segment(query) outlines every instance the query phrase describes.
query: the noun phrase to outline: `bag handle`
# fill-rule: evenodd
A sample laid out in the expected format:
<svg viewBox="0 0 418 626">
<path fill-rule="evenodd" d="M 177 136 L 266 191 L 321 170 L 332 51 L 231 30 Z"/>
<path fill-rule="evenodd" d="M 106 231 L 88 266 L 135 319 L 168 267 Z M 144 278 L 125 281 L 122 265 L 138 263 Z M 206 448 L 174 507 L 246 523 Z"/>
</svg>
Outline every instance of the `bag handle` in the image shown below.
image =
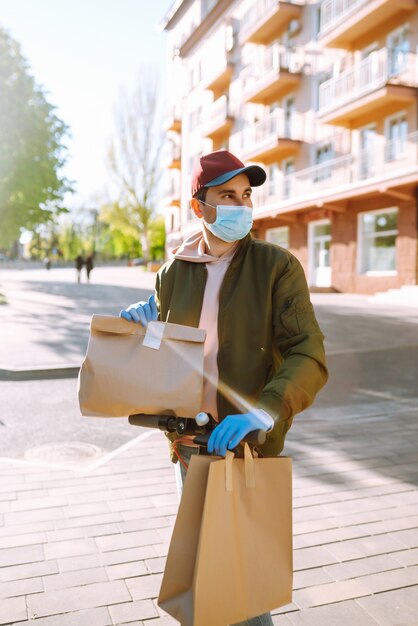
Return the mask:
<svg viewBox="0 0 418 626">
<path fill-rule="evenodd" d="M 254 488 L 255 486 L 254 459 L 250 448 L 246 442 L 244 445 L 244 462 L 246 485 L 247 488 Z M 225 459 L 225 471 L 226 487 L 226 491 L 233 491 L 232 464 L 235 457 L 234 456 L 233 452 L 229 451 L 228 450 Z"/>
</svg>

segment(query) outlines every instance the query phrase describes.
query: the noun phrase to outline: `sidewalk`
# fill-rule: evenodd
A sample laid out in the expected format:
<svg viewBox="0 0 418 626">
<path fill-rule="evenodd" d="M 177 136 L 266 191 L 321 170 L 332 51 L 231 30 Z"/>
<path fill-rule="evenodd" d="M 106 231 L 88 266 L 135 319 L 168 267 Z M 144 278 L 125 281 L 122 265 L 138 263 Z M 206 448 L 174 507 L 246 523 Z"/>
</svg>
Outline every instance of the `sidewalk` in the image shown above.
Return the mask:
<svg viewBox="0 0 418 626">
<path fill-rule="evenodd" d="M 295 418 L 283 452 L 294 459 L 294 603 L 274 613 L 275 626 L 418 626 L 418 523 L 417 382 L 418 308 L 384 304 L 367 297 L 344 294 L 312 294 L 326 342 L 331 378 L 312 408 Z M 124 426 L 106 419 L 106 424 L 76 422 L 71 404 L 75 399 L 74 379 L 30 381 L 0 383 L 1 398 L 0 429 L 4 451 L 15 459 L 0 458 L 0 625 L 29 624 L 56 626 L 170 625 L 178 623 L 158 611 L 156 601 L 177 503 L 174 475 L 162 434 L 147 431 L 131 441 L 131 432 L 115 432 Z M 0 274 L 1 286 L 10 302 L 0 308 L 0 364 L 20 368 L 78 365 L 84 353 L 91 313 L 117 314 L 121 306 L 144 298 L 151 292 L 153 276 L 141 274 L 137 268 L 96 269 L 92 285 L 76 285 L 72 270 Z M 13 437 L 20 437 L 22 451 L 38 444 L 69 442 L 67 467 L 23 460 L 23 453 L 13 455 Z M 98 456 L 72 459 L 72 443 L 98 444 Z"/>
<path fill-rule="evenodd" d="M 177 502 L 174 478 L 163 435 L 150 431 L 89 468 L 65 469 L 30 465 L 26 462 L 0 462 L 0 563 L 0 624 L 37 624 L 41 626 L 105 626 L 126 624 L 167 626 L 178 623 L 158 610 L 156 602 Z M 386 409 L 350 416 L 348 406 L 337 417 L 330 411 L 311 410 L 296 418 L 287 441 L 286 453 L 294 459 L 294 602 L 274 613 L 275 626 L 373 626 L 416 626 L 418 622 L 418 505 L 416 450 L 418 424 L 416 420 L 417 402 L 410 399 L 394 414 L 389 400 Z"/>
</svg>

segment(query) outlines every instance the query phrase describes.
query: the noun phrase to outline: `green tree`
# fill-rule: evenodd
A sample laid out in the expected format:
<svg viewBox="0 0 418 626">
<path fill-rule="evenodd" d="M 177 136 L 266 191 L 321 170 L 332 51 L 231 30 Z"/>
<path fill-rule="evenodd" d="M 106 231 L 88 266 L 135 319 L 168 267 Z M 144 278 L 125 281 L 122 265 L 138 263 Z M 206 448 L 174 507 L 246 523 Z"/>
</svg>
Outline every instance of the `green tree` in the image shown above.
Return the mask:
<svg viewBox="0 0 418 626">
<path fill-rule="evenodd" d="M 7 246 L 18 238 L 23 227 L 29 230 L 35 229 L 37 225 L 48 223 L 59 213 L 65 210 L 62 204 L 63 195 L 70 187 L 67 180 L 59 174 L 66 158 L 66 149 L 62 141 L 67 132 L 67 126 L 56 116 L 54 107 L 48 103 L 42 87 L 37 84 L 29 72 L 29 66 L 21 53 L 19 44 L 10 37 L 4 30 L 0 29 L 0 226 L 0 246 Z"/>
</svg>

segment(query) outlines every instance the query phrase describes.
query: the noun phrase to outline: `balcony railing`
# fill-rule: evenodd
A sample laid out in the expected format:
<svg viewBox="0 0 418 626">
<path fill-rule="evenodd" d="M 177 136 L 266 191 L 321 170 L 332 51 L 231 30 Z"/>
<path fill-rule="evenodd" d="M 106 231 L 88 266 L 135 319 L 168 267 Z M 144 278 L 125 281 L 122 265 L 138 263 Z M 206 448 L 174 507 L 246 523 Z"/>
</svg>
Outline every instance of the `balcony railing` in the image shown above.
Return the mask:
<svg viewBox="0 0 418 626">
<path fill-rule="evenodd" d="M 297 113 L 286 113 L 283 109 L 279 109 L 267 117 L 253 124 L 246 127 L 242 132 L 243 143 L 244 147 L 256 147 L 257 145 L 276 138 L 295 140 L 302 140 L 303 132 L 303 117 Z"/>
<path fill-rule="evenodd" d="M 321 34 L 325 31 L 334 27 L 355 12 L 358 7 L 367 4 L 368 0 L 323 0 L 321 4 L 320 29 Z"/>
<path fill-rule="evenodd" d="M 264 210 L 264 206 L 281 202 L 286 206 L 309 199 L 318 200 L 324 192 L 349 192 L 363 184 L 376 182 L 380 184 L 391 179 L 399 179 L 401 175 L 415 174 L 418 178 L 418 131 L 403 137 L 378 144 L 368 151 L 362 151 L 358 155 L 350 154 L 344 155 L 305 169 L 294 172 L 267 186 L 256 189 L 254 194 L 256 209 L 255 214 Z"/>
<path fill-rule="evenodd" d="M 229 101 L 227 96 L 223 95 L 213 102 L 209 111 L 209 118 L 206 127 L 206 136 L 212 137 L 218 134 L 222 134 L 222 131 L 226 132 L 231 127 L 233 120 L 229 110 Z"/>
<path fill-rule="evenodd" d="M 418 76 L 417 57 L 415 53 L 407 52 L 397 49 L 383 48 L 373 52 L 367 57 L 339 75 L 326 81 L 319 86 L 319 110 L 321 114 L 357 99 L 382 87 L 388 83 L 414 87 L 418 86 Z"/>
<path fill-rule="evenodd" d="M 278 0 L 255 0 L 250 7 L 242 17 L 240 25 L 240 34 L 251 31 L 256 24 L 263 19 L 263 16 L 275 7 L 279 7 L 279 5 L 292 5 L 303 6 L 306 2 L 303 0 L 286 0 L 285 2 Z"/>
<path fill-rule="evenodd" d="M 257 59 L 252 63 L 248 65 L 242 70 L 240 75 L 243 83 L 244 91 L 252 88 L 256 82 L 264 80 L 267 74 L 274 70 L 278 71 L 283 70 L 293 73 L 297 73 L 301 71 L 304 62 L 303 55 L 303 51 L 277 44 L 262 50 Z"/>
</svg>

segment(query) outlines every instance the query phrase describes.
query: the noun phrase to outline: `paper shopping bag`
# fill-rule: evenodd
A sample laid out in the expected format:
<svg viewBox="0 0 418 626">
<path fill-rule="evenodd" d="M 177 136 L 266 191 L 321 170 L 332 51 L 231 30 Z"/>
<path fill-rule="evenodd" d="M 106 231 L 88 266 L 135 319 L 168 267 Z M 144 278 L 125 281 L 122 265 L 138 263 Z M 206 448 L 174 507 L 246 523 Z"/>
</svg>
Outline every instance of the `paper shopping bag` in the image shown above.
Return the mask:
<svg viewBox="0 0 418 626">
<path fill-rule="evenodd" d="M 244 459 L 237 459 L 229 452 L 225 460 L 196 455 L 192 457 L 171 541 L 158 602 L 159 606 L 179 621 L 184 626 L 223 626 L 236 623 L 267 612 L 291 602 L 293 573 L 292 552 L 292 478 L 291 459 L 286 457 L 253 458 L 247 445 Z"/>
<path fill-rule="evenodd" d="M 79 374 L 78 391 L 81 415 L 104 417 L 125 417 L 136 413 L 161 414 L 172 414 L 185 417 L 193 417 L 200 411 L 203 385 L 203 354 L 205 331 L 193 327 L 153 321 L 145 328 L 141 325 L 116 317 L 93 315 L 87 352 Z"/>
</svg>

